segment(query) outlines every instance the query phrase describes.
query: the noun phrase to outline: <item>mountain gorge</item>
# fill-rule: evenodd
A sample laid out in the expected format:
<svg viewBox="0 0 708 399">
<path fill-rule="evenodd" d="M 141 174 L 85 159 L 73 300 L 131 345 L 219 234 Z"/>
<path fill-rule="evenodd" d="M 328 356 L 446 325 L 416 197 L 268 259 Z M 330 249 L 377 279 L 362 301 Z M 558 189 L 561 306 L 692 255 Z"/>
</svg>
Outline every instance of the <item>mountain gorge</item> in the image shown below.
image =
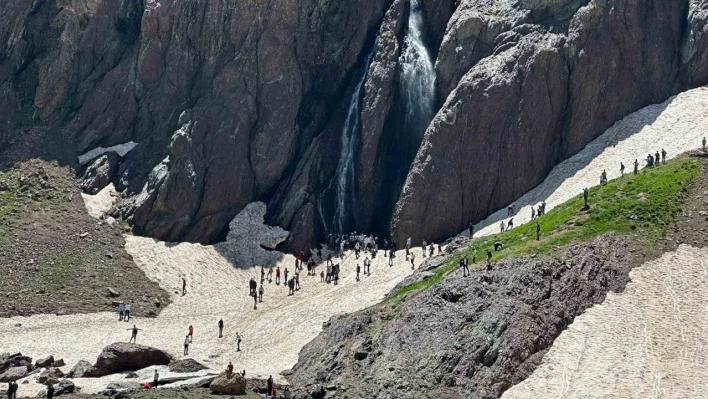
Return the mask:
<svg viewBox="0 0 708 399">
<path fill-rule="evenodd" d="M 40 157 L 75 166 L 79 172 L 110 161 L 110 179 L 123 194 L 110 213 L 128 220 L 135 233 L 169 241 L 216 242 L 225 237 L 230 220 L 251 201 L 268 203 L 267 223 L 290 230 L 289 251 L 304 250 L 330 232 L 364 231 L 392 237 L 398 242 L 445 239 L 504 206 L 538 184 L 555 165 L 575 153 L 625 115 L 684 90 L 708 83 L 706 28 L 708 1 L 570 0 L 350 0 L 218 1 L 150 0 L 21 0 L 0 4 L 0 145 L 2 168 L 25 158 Z M 135 147 L 106 161 L 96 149 L 137 142 Z M 81 164 L 78 157 L 89 152 L 95 155 Z"/>
</svg>

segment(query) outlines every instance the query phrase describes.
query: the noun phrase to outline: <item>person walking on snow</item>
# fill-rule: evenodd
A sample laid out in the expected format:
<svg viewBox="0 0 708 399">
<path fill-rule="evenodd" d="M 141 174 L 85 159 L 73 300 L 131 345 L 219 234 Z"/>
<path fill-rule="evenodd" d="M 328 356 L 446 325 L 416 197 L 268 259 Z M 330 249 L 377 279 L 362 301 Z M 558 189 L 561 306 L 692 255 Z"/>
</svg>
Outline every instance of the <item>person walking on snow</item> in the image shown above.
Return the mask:
<svg viewBox="0 0 708 399">
<path fill-rule="evenodd" d="M 413 270 L 415 267 L 414 263 L 415 259 L 415 257 L 414 253 L 411 253 L 410 260 L 412 266 L 411 269 Z"/>
<path fill-rule="evenodd" d="M 639 164 L 637 159 L 635 159 L 634 163 L 634 167 L 633 174 L 636 176 L 638 173 Z"/>
<path fill-rule="evenodd" d="M 186 294 L 186 280 L 183 276 L 182 278 L 182 296 L 185 296 Z"/>
<path fill-rule="evenodd" d="M 427 244 L 425 240 L 423 240 L 422 245 L 422 251 L 423 255 L 421 256 L 425 257 L 426 250 L 426 246 Z"/>
<path fill-rule="evenodd" d="M 468 224 L 468 228 L 470 237 L 470 239 L 473 238 L 474 232 L 474 223 L 470 221 Z"/>
<path fill-rule="evenodd" d="M 507 224 L 507 231 L 509 231 L 513 229 L 513 218 L 514 217 L 510 218 Z"/>
<path fill-rule="evenodd" d="M 356 268 L 356 280 L 357 282 L 360 281 L 360 267 L 359 263 L 357 263 Z"/>
<path fill-rule="evenodd" d="M 126 303 L 124 307 L 125 312 L 123 321 L 127 322 L 130 320 L 131 312 L 131 305 L 128 303 Z"/>
<path fill-rule="evenodd" d="M 136 343 L 137 335 L 139 330 L 142 330 L 136 327 L 136 325 L 134 325 L 132 329 L 127 329 L 127 330 L 131 331 L 131 337 L 129 341 L 129 343 Z"/>
<path fill-rule="evenodd" d="M 620 170 L 621 174 L 621 178 L 622 177 L 624 176 L 624 172 L 625 168 L 624 164 L 621 162 Z"/>
<path fill-rule="evenodd" d="M 412 243 L 412 240 L 410 236 L 406 241 L 406 259 L 408 259 L 408 257 Z"/>
<path fill-rule="evenodd" d="M 707 138 L 703 137 L 702 144 L 703 152 L 706 152 L 706 139 Z"/>
<path fill-rule="evenodd" d="M 272 282 L 273 270 L 273 269 L 272 265 L 270 265 L 268 273 L 267 278 L 270 284 Z"/>
<path fill-rule="evenodd" d="M 259 298 L 259 302 L 263 303 L 263 299 L 264 289 L 263 284 L 261 284 L 258 291 Z"/>
<path fill-rule="evenodd" d="M 288 279 L 288 270 L 286 266 L 284 269 L 284 280 L 286 283 L 286 285 L 289 280 Z"/>
<path fill-rule="evenodd" d="M 223 319 L 220 319 L 218 323 L 218 326 L 219 334 L 218 338 L 222 338 L 223 337 L 222 332 L 223 334 L 223 330 L 224 324 Z"/>
<path fill-rule="evenodd" d="M 242 340 L 242 336 L 237 331 L 236 335 L 237 345 L 237 351 L 240 351 L 240 344 Z"/>
<path fill-rule="evenodd" d="M 276 268 L 276 278 L 275 280 L 277 285 L 281 284 L 280 283 L 280 268 L 278 265 Z"/>
<path fill-rule="evenodd" d="M 190 343 L 192 342 L 193 338 L 193 332 L 194 330 L 192 325 L 190 325 L 188 329 L 188 335 Z"/>
<path fill-rule="evenodd" d="M 258 310 L 257 309 L 258 296 L 257 293 L 254 293 L 252 297 L 253 297 L 254 303 L 254 310 Z"/>
<path fill-rule="evenodd" d="M 188 355 L 188 349 L 190 341 L 190 339 L 189 335 L 186 335 L 184 342 L 184 351 L 183 355 L 186 356 Z"/>
<path fill-rule="evenodd" d="M 505 224 L 503 220 L 500 223 L 500 231 L 502 234 L 505 230 Z"/>
<path fill-rule="evenodd" d="M 154 371 L 153 378 L 153 382 L 152 387 L 157 387 L 159 383 L 159 374 L 157 368 Z"/>
<path fill-rule="evenodd" d="M 663 150 L 662 148 L 661 155 L 662 159 L 662 163 L 665 164 L 666 162 L 666 157 L 667 153 L 664 148 Z"/>
<path fill-rule="evenodd" d="M 119 303 L 118 308 L 119 317 L 119 321 L 122 321 L 124 318 L 124 305 L 123 303 Z"/>
</svg>

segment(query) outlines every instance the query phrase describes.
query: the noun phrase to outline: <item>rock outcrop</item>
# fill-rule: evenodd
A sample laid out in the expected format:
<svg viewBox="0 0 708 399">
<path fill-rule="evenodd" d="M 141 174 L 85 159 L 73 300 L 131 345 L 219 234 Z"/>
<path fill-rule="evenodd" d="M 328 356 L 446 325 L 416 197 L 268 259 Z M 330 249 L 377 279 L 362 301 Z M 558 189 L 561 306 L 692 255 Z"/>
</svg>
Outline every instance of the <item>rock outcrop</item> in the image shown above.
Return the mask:
<svg viewBox="0 0 708 399">
<path fill-rule="evenodd" d="M 325 325 L 322 333 L 303 348 L 288 381 L 305 393 L 320 385 L 347 386 L 346 395 L 353 397 L 380 397 L 499 398 L 504 391 L 533 372 L 555 339 L 575 318 L 589 307 L 602 302 L 609 291 L 620 292 L 628 281 L 633 256 L 623 238 L 607 235 L 583 244 L 574 245 L 548 260 L 507 259 L 495 264 L 492 271 L 479 271 L 466 278 L 454 273 L 427 292 L 410 297 L 394 309 L 384 306 L 333 319 Z"/>
<path fill-rule="evenodd" d="M 96 362 L 88 372 L 86 376 L 95 377 L 99 377 L 125 371 L 130 371 L 139 370 L 150 366 L 163 365 L 168 365 L 172 360 L 171 356 L 165 352 L 154 348 L 136 344 L 124 343 L 114 343 L 104 348 L 98 357 Z"/>
<path fill-rule="evenodd" d="M 238 373 L 232 373 L 224 372 L 215 377 L 209 387 L 212 394 L 238 395 L 242 395 L 246 393 L 246 388 L 247 382 L 245 378 Z"/>
<path fill-rule="evenodd" d="M 88 375 L 92 367 L 90 363 L 84 360 L 80 360 L 78 363 L 73 366 L 67 375 L 67 377 L 72 378 L 82 378 Z"/>
<path fill-rule="evenodd" d="M 177 373 L 188 373 L 195 372 L 207 369 L 207 367 L 193 359 L 183 359 L 174 361 L 169 364 L 169 371 Z"/>
<path fill-rule="evenodd" d="M 84 192 L 94 195 L 110 184 L 118 170 L 120 158 L 115 152 L 110 152 L 97 158 L 91 162 L 84 172 L 83 176 L 80 180 L 80 184 Z"/>
</svg>

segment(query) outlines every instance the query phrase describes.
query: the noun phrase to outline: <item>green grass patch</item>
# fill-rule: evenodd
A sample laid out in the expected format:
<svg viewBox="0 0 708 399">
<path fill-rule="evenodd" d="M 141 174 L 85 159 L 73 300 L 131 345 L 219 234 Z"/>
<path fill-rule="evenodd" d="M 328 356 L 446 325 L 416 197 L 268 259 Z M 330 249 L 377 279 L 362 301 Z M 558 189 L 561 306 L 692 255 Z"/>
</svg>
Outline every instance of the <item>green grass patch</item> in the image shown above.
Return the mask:
<svg viewBox="0 0 708 399">
<path fill-rule="evenodd" d="M 80 276 L 89 264 L 99 261 L 98 256 L 98 249 L 92 245 L 88 245 L 84 247 L 72 247 L 66 248 L 60 252 L 47 255 L 44 259 L 37 264 L 37 274 L 34 280 L 35 285 L 39 284 L 43 289 L 54 292 L 64 289 Z"/>
<path fill-rule="evenodd" d="M 590 189 L 589 198 L 590 210 L 582 210 L 583 204 L 582 193 L 537 219 L 541 227 L 541 239 L 536 242 L 536 223 L 527 223 L 510 231 L 474 240 L 466 251 L 453 257 L 437 270 L 434 275 L 422 281 L 416 282 L 404 287 L 385 301 L 395 309 L 405 297 L 428 289 L 441 281 L 458 266 L 460 259 L 467 254 L 472 261 L 472 251 L 477 248 L 477 265 L 485 263 L 487 247 L 493 252 L 492 261 L 498 261 L 509 256 L 546 255 L 572 242 L 581 242 L 606 233 L 631 235 L 650 245 L 658 238 L 665 236 L 686 198 L 684 194 L 697 180 L 703 163 L 702 159 L 681 156 L 657 168 L 643 170 L 638 176 L 630 175 L 611 181 L 607 184 Z M 503 243 L 503 249 L 495 253 L 493 249 L 495 242 Z"/>
</svg>

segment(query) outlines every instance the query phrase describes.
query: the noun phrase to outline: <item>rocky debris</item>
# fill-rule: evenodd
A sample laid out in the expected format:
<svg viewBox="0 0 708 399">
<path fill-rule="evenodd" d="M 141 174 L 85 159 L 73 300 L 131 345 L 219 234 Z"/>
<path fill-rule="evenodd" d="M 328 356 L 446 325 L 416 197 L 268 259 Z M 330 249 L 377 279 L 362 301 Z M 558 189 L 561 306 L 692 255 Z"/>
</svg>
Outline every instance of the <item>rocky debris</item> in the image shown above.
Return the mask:
<svg viewBox="0 0 708 399">
<path fill-rule="evenodd" d="M 63 376 L 64 378 L 64 373 L 58 368 L 54 367 L 50 367 L 40 372 L 39 379 L 38 377 L 38 382 L 42 384 L 49 384 L 53 385 L 57 383 Z"/>
<path fill-rule="evenodd" d="M 121 296 L 119 295 L 121 294 L 117 291 L 109 287 L 108 289 L 107 287 L 107 292 L 109 297 L 114 298 Z"/>
<path fill-rule="evenodd" d="M 264 219 L 267 209 L 266 203 L 255 202 L 246 206 L 229 224 L 230 229 L 225 242 L 216 244 L 215 248 L 237 267 L 250 267 L 258 265 L 270 266 L 283 258 L 283 254 L 274 250 L 276 246 L 286 240 L 289 233 L 281 228 L 264 225 Z"/>
<path fill-rule="evenodd" d="M 127 343 L 114 343 L 104 348 L 98 357 L 96 362 L 88 372 L 88 376 L 95 377 L 99 377 L 120 372 L 139 370 L 150 366 L 163 365 L 168 365 L 172 360 L 171 356 L 162 350 L 142 345 Z"/>
<path fill-rule="evenodd" d="M 45 358 L 41 359 L 40 359 L 35 362 L 35 367 L 47 367 L 51 366 L 54 362 L 54 357 L 51 355 Z"/>
<path fill-rule="evenodd" d="M 81 360 L 75 364 L 71 369 L 67 375 L 68 378 L 82 378 L 88 375 L 90 370 L 91 370 L 92 366 L 89 362 L 84 360 Z"/>
<path fill-rule="evenodd" d="M 64 360 L 62 359 L 57 359 L 56 361 L 52 363 L 52 367 L 61 367 L 66 366 L 66 364 Z"/>
<path fill-rule="evenodd" d="M 12 367 L 27 366 L 31 367 L 32 363 L 32 357 L 24 356 L 20 353 L 15 353 L 13 354 L 6 354 L 0 355 L 0 373 L 2 373 L 6 370 Z"/>
<path fill-rule="evenodd" d="M 130 372 L 125 375 L 126 380 L 127 379 L 134 379 L 139 377 L 137 373 L 133 372 Z"/>
<path fill-rule="evenodd" d="M 169 365 L 169 371 L 179 373 L 189 373 L 207 369 L 207 367 L 193 359 L 182 359 L 171 362 Z"/>
<path fill-rule="evenodd" d="M 629 280 L 628 276 L 634 261 L 623 238 L 612 235 L 606 235 L 582 244 L 572 245 L 546 259 L 524 259 L 508 258 L 496 264 L 492 271 L 477 271 L 465 279 L 455 272 L 428 291 L 407 298 L 396 308 L 383 306 L 332 319 L 319 336 L 304 347 L 289 381 L 305 394 L 318 384 L 345 386 L 350 397 L 399 397 L 403 396 L 458 397 L 499 398 L 506 389 L 522 380 L 535 369 L 554 340 L 575 318 L 589 307 L 602 302 L 608 292 L 620 292 Z"/>
<path fill-rule="evenodd" d="M 31 365 L 27 365 L 25 366 L 13 366 L 6 369 L 0 375 L 0 383 L 14 381 L 21 379 L 27 376 L 31 373 L 32 369 Z"/>
<path fill-rule="evenodd" d="M 242 395 L 246 393 L 247 380 L 238 373 L 233 373 L 223 372 L 217 376 L 210 384 L 210 389 L 211 393 L 215 394 L 238 395 Z"/>
<path fill-rule="evenodd" d="M 59 396 L 60 395 L 73 393 L 76 389 L 75 385 L 72 381 L 68 380 L 61 380 L 59 383 L 55 384 L 54 388 L 55 390 L 55 396 Z"/>
<path fill-rule="evenodd" d="M 111 183 L 117 173 L 120 160 L 120 156 L 114 152 L 109 152 L 100 156 L 88 165 L 79 181 L 79 183 L 84 192 L 92 195 L 96 194 Z"/>
</svg>

